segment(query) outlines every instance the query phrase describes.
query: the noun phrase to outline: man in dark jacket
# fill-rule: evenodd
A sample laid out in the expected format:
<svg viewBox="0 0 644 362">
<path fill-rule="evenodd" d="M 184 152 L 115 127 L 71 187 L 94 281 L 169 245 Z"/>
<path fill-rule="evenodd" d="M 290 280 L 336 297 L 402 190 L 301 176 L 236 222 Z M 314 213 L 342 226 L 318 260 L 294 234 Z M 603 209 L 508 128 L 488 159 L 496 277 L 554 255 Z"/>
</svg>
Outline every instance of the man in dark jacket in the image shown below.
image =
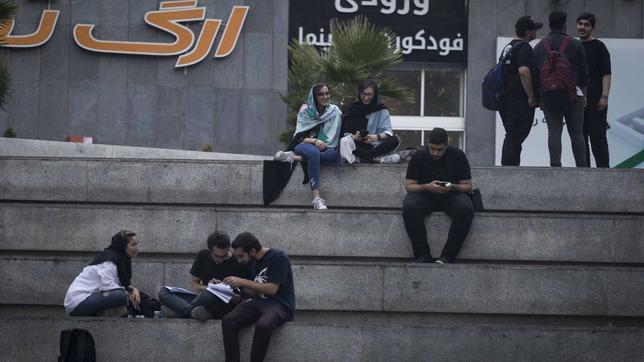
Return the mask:
<svg viewBox="0 0 644 362">
<path fill-rule="evenodd" d="M 546 38 L 537 44 L 534 50 L 534 60 L 537 79 L 539 79 L 541 70 L 548 55 L 544 47 L 544 40 L 547 39 L 553 52 L 558 50 L 565 38 L 570 38 L 564 53 L 571 66 L 577 87 L 577 95 L 572 103 L 562 107 L 556 106 L 543 95 L 540 106 L 544 113 L 548 128 L 548 144 L 551 167 L 561 167 L 561 135 L 563 128 L 563 122 L 564 116 L 570 138 L 576 166 L 581 167 L 587 167 L 586 149 L 583 132 L 584 109 L 586 102 L 586 95 L 588 79 L 588 69 L 586 55 L 584 48 L 580 42 L 565 33 L 567 14 L 561 11 L 553 11 L 548 18 L 551 31 Z"/>
</svg>

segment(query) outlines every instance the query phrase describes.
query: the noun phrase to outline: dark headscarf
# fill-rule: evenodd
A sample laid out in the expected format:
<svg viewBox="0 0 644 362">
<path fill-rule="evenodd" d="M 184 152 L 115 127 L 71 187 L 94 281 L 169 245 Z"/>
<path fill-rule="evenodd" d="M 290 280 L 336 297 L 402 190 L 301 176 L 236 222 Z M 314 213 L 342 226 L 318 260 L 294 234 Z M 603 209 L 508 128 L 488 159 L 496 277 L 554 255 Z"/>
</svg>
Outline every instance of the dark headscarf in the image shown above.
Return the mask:
<svg viewBox="0 0 644 362">
<path fill-rule="evenodd" d="M 358 100 L 352 103 L 347 111 L 343 114 L 342 135 L 348 133 L 355 134 L 355 132 L 363 130 L 367 128 L 368 120 L 366 116 L 372 113 L 383 109 L 387 109 L 388 107 L 382 103 L 378 103 L 378 96 L 379 92 L 377 83 L 373 80 L 365 80 L 359 84 L 357 95 L 358 95 Z M 360 98 L 362 92 L 369 87 L 373 88 L 374 95 L 370 103 L 365 105 Z"/>
<path fill-rule="evenodd" d="M 130 237 L 135 236 L 134 232 L 127 230 L 121 230 L 112 237 L 110 245 L 97 255 L 88 265 L 97 265 L 109 261 L 116 264 L 118 276 L 122 286 L 126 287 L 130 286 L 132 273 L 131 264 L 131 258 L 126 253 L 126 248 Z"/>
</svg>

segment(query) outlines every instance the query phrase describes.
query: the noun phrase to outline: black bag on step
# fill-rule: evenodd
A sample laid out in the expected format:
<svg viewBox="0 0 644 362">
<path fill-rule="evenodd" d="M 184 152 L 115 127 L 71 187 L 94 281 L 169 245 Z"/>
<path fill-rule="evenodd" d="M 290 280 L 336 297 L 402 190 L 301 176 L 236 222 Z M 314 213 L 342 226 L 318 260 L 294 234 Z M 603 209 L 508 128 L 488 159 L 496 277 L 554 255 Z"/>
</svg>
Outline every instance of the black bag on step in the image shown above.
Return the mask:
<svg viewBox="0 0 644 362">
<path fill-rule="evenodd" d="M 479 189 L 473 188 L 466 194 L 470 197 L 473 205 L 473 210 L 476 212 L 484 211 L 482 196 Z"/>
<path fill-rule="evenodd" d="M 57 358 L 59 362 L 95 362 L 96 360 L 95 344 L 92 335 L 86 329 L 68 329 L 61 331 L 60 337 L 60 351 L 61 355 Z"/>
</svg>

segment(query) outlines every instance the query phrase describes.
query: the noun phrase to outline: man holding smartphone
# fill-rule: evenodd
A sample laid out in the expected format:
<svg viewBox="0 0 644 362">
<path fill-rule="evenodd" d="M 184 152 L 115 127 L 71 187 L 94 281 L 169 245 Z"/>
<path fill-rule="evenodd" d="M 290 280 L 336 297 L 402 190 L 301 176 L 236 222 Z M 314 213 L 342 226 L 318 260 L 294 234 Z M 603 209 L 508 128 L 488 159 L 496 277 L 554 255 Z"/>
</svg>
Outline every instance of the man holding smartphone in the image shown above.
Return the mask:
<svg viewBox="0 0 644 362">
<path fill-rule="evenodd" d="M 470 191 L 472 187 L 470 166 L 464 152 L 459 149 L 448 146 L 448 135 L 445 129 L 435 128 L 429 133 L 429 141 L 426 148 L 415 153 L 409 163 L 406 175 L 406 188 L 407 194 L 403 202 L 403 218 L 405 227 L 412 243 L 415 261 L 421 263 L 427 263 L 434 262 L 442 264 L 453 262 L 458 253 L 471 225 L 473 217 L 473 205 L 466 193 Z M 438 260 L 432 257 L 427 240 L 427 233 L 425 225 L 425 217 L 437 210 L 442 211 L 452 218 L 446 244 Z"/>
</svg>

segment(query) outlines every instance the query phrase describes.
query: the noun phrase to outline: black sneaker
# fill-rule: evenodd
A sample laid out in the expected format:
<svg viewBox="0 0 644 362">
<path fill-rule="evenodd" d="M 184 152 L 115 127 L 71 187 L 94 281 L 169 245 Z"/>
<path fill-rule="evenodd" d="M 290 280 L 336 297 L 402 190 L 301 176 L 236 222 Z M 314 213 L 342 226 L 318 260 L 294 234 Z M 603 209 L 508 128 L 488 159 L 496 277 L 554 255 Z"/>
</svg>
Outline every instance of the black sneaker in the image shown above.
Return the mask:
<svg viewBox="0 0 644 362">
<path fill-rule="evenodd" d="M 205 307 L 203 306 L 199 306 L 192 309 L 191 313 L 191 317 L 200 321 L 206 321 L 213 318 L 213 316 L 212 312 Z"/>
<path fill-rule="evenodd" d="M 423 257 L 419 257 L 415 258 L 414 262 L 419 263 L 432 263 L 436 260 L 430 256 L 421 256 Z"/>
<path fill-rule="evenodd" d="M 434 262 L 436 263 L 441 264 L 446 264 L 450 263 L 449 259 L 445 257 L 442 257 L 438 259 Z"/>
</svg>

